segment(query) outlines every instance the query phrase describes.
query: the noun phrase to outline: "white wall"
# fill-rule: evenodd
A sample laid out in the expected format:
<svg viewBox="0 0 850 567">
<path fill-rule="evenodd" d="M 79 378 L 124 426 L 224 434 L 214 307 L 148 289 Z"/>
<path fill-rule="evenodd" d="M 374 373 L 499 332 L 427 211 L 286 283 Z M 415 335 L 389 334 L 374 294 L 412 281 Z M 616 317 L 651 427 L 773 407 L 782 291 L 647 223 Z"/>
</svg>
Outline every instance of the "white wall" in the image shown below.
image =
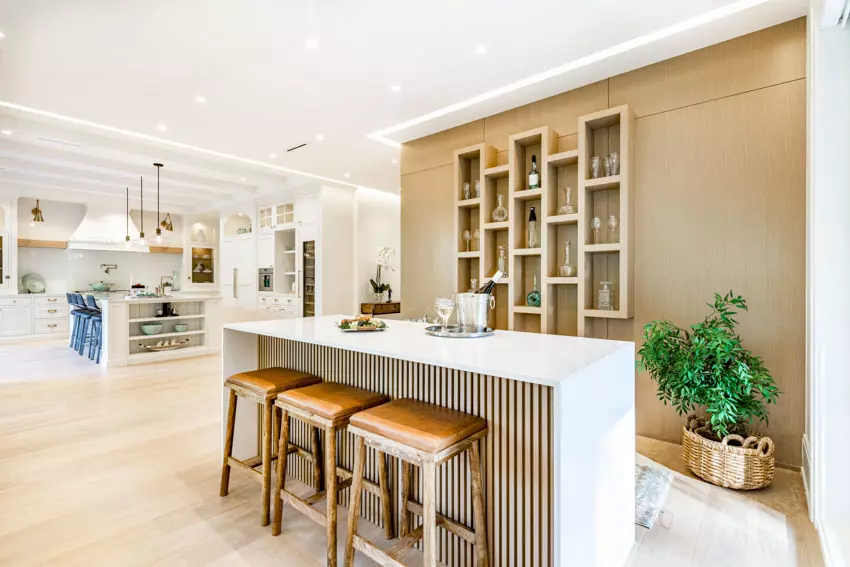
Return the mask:
<svg viewBox="0 0 850 567">
<path fill-rule="evenodd" d="M 20 277 L 32 272 L 40 274 L 47 281 L 47 293 L 62 293 L 66 291 L 80 291 L 89 289 L 89 283 L 96 281 L 113 282 L 116 289 L 129 289 L 131 283 L 141 283 L 152 288 L 159 285 L 161 276 L 171 276 L 174 270 L 181 270 L 182 256 L 166 254 L 150 254 L 125 252 L 49 249 L 39 248 L 20 248 L 18 255 L 18 273 Z M 100 267 L 101 264 L 117 264 L 119 268 L 106 275 Z"/>
<path fill-rule="evenodd" d="M 850 326 L 847 321 L 850 304 L 847 284 L 850 279 L 850 224 L 846 221 L 850 206 L 850 28 L 842 29 L 834 26 L 821 30 L 822 2 L 818 0 L 812 3 L 808 21 L 809 35 L 808 103 L 809 107 L 807 163 L 807 425 L 804 440 L 804 473 L 808 490 L 810 514 L 820 535 L 827 567 L 850 566 L 850 486 L 845 478 L 850 462 L 847 441 L 850 437 L 850 348 Z"/>
<path fill-rule="evenodd" d="M 398 251 L 393 261 L 395 272 L 382 272 L 382 280 L 390 283 L 393 300 L 401 301 L 402 297 L 401 281 L 400 234 L 400 196 L 365 188 L 358 188 L 355 193 L 356 201 L 356 209 L 354 230 L 356 239 L 355 286 L 356 303 L 373 300 L 374 295 L 368 279 L 375 277 L 377 250 L 383 247 L 389 247 Z"/>
</svg>

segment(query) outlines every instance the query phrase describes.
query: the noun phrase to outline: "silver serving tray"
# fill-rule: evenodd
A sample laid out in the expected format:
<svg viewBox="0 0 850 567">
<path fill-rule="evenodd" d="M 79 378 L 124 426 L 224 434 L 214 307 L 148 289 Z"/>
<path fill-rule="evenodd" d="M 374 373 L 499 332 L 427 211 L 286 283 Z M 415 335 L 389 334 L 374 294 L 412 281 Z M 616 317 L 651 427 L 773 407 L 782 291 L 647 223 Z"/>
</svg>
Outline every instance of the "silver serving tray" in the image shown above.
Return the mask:
<svg viewBox="0 0 850 567">
<path fill-rule="evenodd" d="M 345 329 L 341 328 L 337 323 L 336 326 L 341 332 L 352 333 L 380 332 L 388 330 L 390 328 L 387 326 L 380 328 L 357 328 Z"/>
<path fill-rule="evenodd" d="M 426 326 L 425 333 L 432 336 L 450 338 L 472 338 L 483 337 L 491 335 L 494 333 L 494 329 L 488 327 L 485 331 L 469 332 L 462 331 L 457 325 L 449 325 L 444 332 L 442 325 Z"/>
</svg>

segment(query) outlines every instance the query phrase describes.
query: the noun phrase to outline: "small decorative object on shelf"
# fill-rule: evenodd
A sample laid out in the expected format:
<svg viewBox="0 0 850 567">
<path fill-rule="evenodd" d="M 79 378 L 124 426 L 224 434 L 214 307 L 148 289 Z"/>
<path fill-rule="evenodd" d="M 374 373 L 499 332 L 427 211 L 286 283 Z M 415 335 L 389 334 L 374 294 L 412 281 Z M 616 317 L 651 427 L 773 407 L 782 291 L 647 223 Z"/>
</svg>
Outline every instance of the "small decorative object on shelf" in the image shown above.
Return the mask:
<svg viewBox="0 0 850 567">
<path fill-rule="evenodd" d="M 471 231 L 467 229 L 463 232 L 462 236 L 466 243 L 466 251 L 470 253 L 470 243 L 472 239 L 472 235 Z"/>
<path fill-rule="evenodd" d="M 612 171 L 611 162 L 609 157 L 605 157 L 603 160 L 603 171 L 605 176 L 607 177 L 612 175 Z"/>
<path fill-rule="evenodd" d="M 570 262 L 570 258 L 571 242 L 566 240 L 565 245 L 565 251 L 564 262 L 559 268 L 559 276 L 564 277 L 571 277 L 575 275 L 575 268 Z"/>
<path fill-rule="evenodd" d="M 468 200 L 471 198 L 470 187 L 470 183 L 466 182 L 463 185 L 463 200 Z"/>
<path fill-rule="evenodd" d="M 575 208 L 572 204 L 571 199 L 571 187 L 565 187 L 564 191 L 565 199 L 564 204 L 559 207 L 557 215 L 561 215 L 573 214 L 576 212 Z"/>
<path fill-rule="evenodd" d="M 534 207 L 530 207 L 527 231 L 527 248 L 538 248 L 537 223 L 537 219 L 536 212 Z"/>
<path fill-rule="evenodd" d="M 533 278 L 532 290 L 527 294 L 526 298 L 526 302 L 527 306 L 534 307 L 540 307 L 541 303 L 541 295 L 538 289 L 537 282 L 537 278 L 536 273 Z"/>
<path fill-rule="evenodd" d="M 507 265 L 506 246 L 499 246 L 498 251 L 497 268 L 500 273 L 501 271 L 506 278 L 508 275 Z"/>
<path fill-rule="evenodd" d="M 601 168 L 600 159 L 598 156 L 593 156 L 591 159 L 591 178 L 595 179 L 599 178 L 601 173 L 600 168 Z"/>
<path fill-rule="evenodd" d="M 478 199 L 481 195 L 480 191 L 481 187 L 481 183 L 480 180 L 475 180 L 474 187 L 474 198 Z"/>
<path fill-rule="evenodd" d="M 479 251 L 481 250 L 480 245 L 480 230 L 476 228 L 473 232 L 473 238 L 475 241 L 475 250 Z"/>
<path fill-rule="evenodd" d="M 591 221 L 591 227 L 594 232 L 594 244 L 599 244 L 599 230 L 601 227 L 601 219 L 598 217 L 593 217 Z"/>
<path fill-rule="evenodd" d="M 475 289 L 476 291 L 478 287 L 478 279 L 476 278 L 471 278 L 470 280 L 470 284 L 469 293 L 475 293 Z"/>
<path fill-rule="evenodd" d="M 598 291 L 598 299 L 597 310 L 608 311 L 613 310 L 613 300 L 612 281 L 600 281 L 601 288 Z"/>
<path fill-rule="evenodd" d="M 536 155 L 532 155 L 532 162 L 531 169 L 528 175 L 528 189 L 540 189 L 540 175 L 537 166 Z"/>
<path fill-rule="evenodd" d="M 609 230 L 609 242 L 613 243 L 618 242 L 617 236 L 618 220 L 616 215 L 612 214 L 608 217 L 607 226 Z"/>
<path fill-rule="evenodd" d="M 503 195 L 499 194 L 497 196 L 497 207 L 493 210 L 492 217 L 493 222 L 505 222 L 508 218 L 508 213 L 506 209 L 503 205 Z"/>
<path fill-rule="evenodd" d="M 611 166 L 611 175 L 619 175 L 620 171 L 620 160 L 618 152 L 611 152 L 609 157 Z"/>
</svg>

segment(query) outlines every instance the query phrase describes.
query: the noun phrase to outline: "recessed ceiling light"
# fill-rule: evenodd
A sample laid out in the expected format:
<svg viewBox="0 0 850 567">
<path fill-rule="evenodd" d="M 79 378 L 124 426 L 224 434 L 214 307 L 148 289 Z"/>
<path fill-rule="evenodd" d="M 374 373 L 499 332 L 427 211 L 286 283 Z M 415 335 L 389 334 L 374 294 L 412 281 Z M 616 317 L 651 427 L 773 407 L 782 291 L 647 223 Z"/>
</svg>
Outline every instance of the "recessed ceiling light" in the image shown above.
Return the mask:
<svg viewBox="0 0 850 567">
<path fill-rule="evenodd" d="M 396 93 L 401 92 L 402 88 L 401 85 L 393 85 L 392 87 L 391 85 L 391 90 Z"/>
<path fill-rule="evenodd" d="M 206 98 L 203 96 L 197 96 L 194 98 L 195 102 L 203 104 L 204 103 L 206 103 Z"/>
<path fill-rule="evenodd" d="M 322 141 L 324 140 L 324 136 L 322 134 L 319 134 L 315 136 L 318 141 Z"/>
<path fill-rule="evenodd" d="M 274 153 L 270 153 L 269 156 L 269 158 L 274 159 L 278 156 Z"/>
<path fill-rule="evenodd" d="M 476 48 L 475 53 L 478 55 L 484 55 L 488 52 L 486 46 L 482 45 L 478 45 Z"/>
<path fill-rule="evenodd" d="M 5 34 L 2 32 L 0 32 L 0 39 L 1 39 L 5 38 Z"/>
<path fill-rule="evenodd" d="M 346 172 L 347 173 L 342 174 L 345 176 L 343 177 L 349 178 L 350 176 L 350 174 Z"/>
<path fill-rule="evenodd" d="M 243 182 L 247 181 L 246 180 L 246 178 L 242 177 L 241 180 Z"/>
<path fill-rule="evenodd" d="M 398 159 L 394 159 L 396 158 L 392 159 L 392 164 L 398 164 Z"/>
<path fill-rule="evenodd" d="M 13 131 L 11 130 L 5 129 L 1 131 L 0 132 L 1 133 L 6 136 L 10 136 L 13 135 Z"/>
<path fill-rule="evenodd" d="M 635 49 L 640 48 L 700 27 L 766 3 L 771 0 L 739 0 L 653 31 L 552 68 L 441 108 L 420 116 L 366 135 L 371 139 L 395 147 L 400 147 L 400 143 L 387 137 L 387 136 L 502 96 L 530 86 L 600 62 Z"/>
<path fill-rule="evenodd" d="M 306 39 L 305 44 L 306 49 L 310 50 L 314 50 L 318 49 L 319 44 L 318 39 L 314 38 L 310 38 Z"/>
<path fill-rule="evenodd" d="M 156 127 L 157 130 L 162 131 L 167 131 L 167 126 L 163 124 L 158 124 Z"/>
</svg>

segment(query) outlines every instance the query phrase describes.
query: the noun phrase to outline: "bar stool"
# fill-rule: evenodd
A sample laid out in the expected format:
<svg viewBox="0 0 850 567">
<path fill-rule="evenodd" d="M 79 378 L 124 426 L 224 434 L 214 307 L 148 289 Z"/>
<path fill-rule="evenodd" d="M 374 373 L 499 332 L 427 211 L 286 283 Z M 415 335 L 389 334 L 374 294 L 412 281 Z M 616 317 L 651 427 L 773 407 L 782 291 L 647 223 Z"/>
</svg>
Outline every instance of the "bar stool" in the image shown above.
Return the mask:
<svg viewBox="0 0 850 567">
<path fill-rule="evenodd" d="M 315 522 L 326 527 L 327 541 L 327 567 L 337 567 L 337 493 L 351 485 L 351 478 L 340 483 L 337 479 L 337 455 L 336 432 L 347 428 L 350 416 L 360 411 L 389 402 L 389 396 L 337 383 L 326 382 L 316 385 L 280 393 L 275 403 L 282 411 L 282 419 L 277 466 L 273 535 L 279 535 L 281 531 L 283 500 Z M 324 490 L 322 490 L 322 473 L 317 450 L 313 452 L 313 476 L 317 491 L 313 496 L 303 499 L 285 489 L 285 477 L 287 453 L 284 449 L 289 444 L 289 417 L 296 418 L 312 427 L 313 447 L 318 447 L 319 430 L 324 431 Z M 385 512 L 385 532 L 390 540 L 393 536 L 390 510 L 390 496 L 386 460 L 381 458 L 379 464 L 381 499 Z M 322 498 L 326 498 L 326 513 L 322 514 L 312 506 Z"/>
<path fill-rule="evenodd" d="M 378 407 L 355 414 L 350 419 L 349 431 L 357 438 L 346 544 L 345 567 L 352 567 L 355 548 L 382 565 L 400 565 L 397 558 L 423 538 L 424 566 L 431 567 L 437 565 L 437 521 L 451 525 L 453 532 L 474 543 L 477 567 L 485 567 L 489 564 L 483 489 L 482 485 L 479 442 L 488 432 L 486 421 L 479 417 L 412 399 L 399 399 Z M 372 542 L 356 534 L 360 509 L 366 451 L 366 446 L 372 447 L 382 453 L 389 453 L 402 460 L 402 475 L 399 542 L 387 551 L 380 550 Z M 436 474 L 437 466 L 464 452 L 468 452 L 473 502 L 474 531 L 436 514 Z M 421 506 L 411 499 L 411 463 L 421 467 L 423 488 Z M 411 532 L 408 511 L 423 515 L 423 525 Z"/>
<path fill-rule="evenodd" d="M 230 390 L 224 452 L 221 479 L 220 496 L 228 496 L 231 466 L 236 466 L 246 471 L 262 476 L 262 502 L 261 525 L 265 526 L 269 524 L 272 461 L 279 457 L 272 455 L 273 439 L 273 429 L 278 423 L 273 424 L 274 399 L 281 392 L 321 382 L 321 378 L 303 372 L 276 367 L 234 374 L 226 379 L 224 385 Z M 243 461 L 232 457 L 237 401 L 238 395 L 263 405 L 262 454 Z M 262 465 L 262 471 L 256 469 Z"/>
</svg>

